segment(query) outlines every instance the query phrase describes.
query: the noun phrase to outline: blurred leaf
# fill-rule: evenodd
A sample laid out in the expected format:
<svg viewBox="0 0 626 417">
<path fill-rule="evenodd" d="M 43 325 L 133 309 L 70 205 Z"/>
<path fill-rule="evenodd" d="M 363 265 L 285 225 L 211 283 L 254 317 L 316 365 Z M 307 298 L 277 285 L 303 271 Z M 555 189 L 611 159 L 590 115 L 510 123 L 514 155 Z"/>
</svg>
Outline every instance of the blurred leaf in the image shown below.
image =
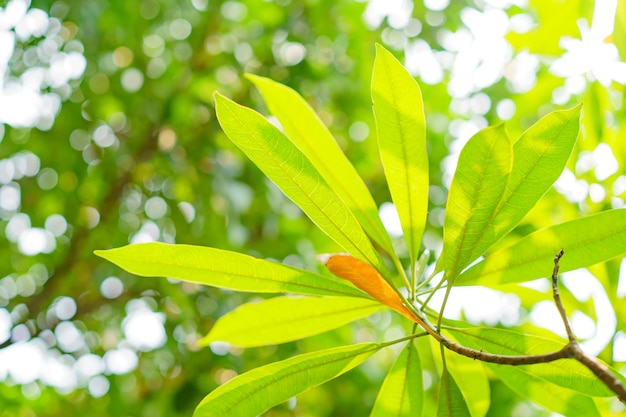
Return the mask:
<svg viewBox="0 0 626 417">
<path fill-rule="evenodd" d="M 458 387 L 455 381 L 446 368 L 444 368 L 441 378 L 437 413 L 437 417 L 471 417 L 466 401 Z"/>
<path fill-rule="evenodd" d="M 391 241 L 378 215 L 378 209 L 368 189 L 327 128 L 308 104 L 297 92 L 286 86 L 263 77 L 247 74 L 246 77 L 252 81 L 261 93 L 271 113 L 278 118 L 289 139 L 299 148 L 328 184 L 341 197 L 360 223 L 366 233 L 389 254 L 395 254 Z"/>
<path fill-rule="evenodd" d="M 291 199 L 302 209 L 316 225 L 345 250 L 374 266 L 382 273 L 386 270 L 383 262 L 354 216 L 343 201 L 328 184 L 302 152 L 284 135 L 261 115 L 252 110 L 238 104 L 219 94 L 215 95 L 217 116 L 222 128 L 229 138 Z"/>
<path fill-rule="evenodd" d="M 219 319 L 206 337 L 202 338 L 198 343 L 205 346 L 216 341 L 222 341 L 241 347 L 251 347 L 282 343 L 307 337 L 332 330 L 358 319 L 366 317 L 381 309 L 382 305 L 379 302 L 355 298 L 335 297 L 278 297 L 255 303 L 245 304 L 232 311 Z"/>
<path fill-rule="evenodd" d="M 364 297 L 363 293 L 340 282 L 336 282 L 317 274 L 278 263 L 254 258 L 243 254 L 206 247 L 186 245 L 174 245 L 155 242 L 153 243 L 135 244 L 108 250 L 97 250 L 95 254 L 110 261 L 131 273 L 142 276 L 157 276 L 169 278 L 239 291 L 256 292 L 278 292 L 311 295 L 334 295 Z"/>
<path fill-rule="evenodd" d="M 414 341 L 410 341 L 397 358 L 387 375 L 379 392 L 372 410 L 370 417 L 383 417 L 392 416 L 403 417 L 420 416 L 422 411 L 423 399 L 423 386 L 422 371 L 419 354 L 413 342 Z"/>
<path fill-rule="evenodd" d="M 364 291 L 385 305 L 393 309 L 413 321 L 420 321 L 404 304 L 398 294 L 390 285 L 374 268 L 358 259 L 348 255 L 331 255 L 325 263 L 330 272 L 339 277 L 347 280 L 351 282 L 358 288 Z"/>
<path fill-rule="evenodd" d="M 561 0 L 531 0 L 530 4 L 535 13 L 535 25 L 526 33 L 509 32 L 505 38 L 518 50 L 523 49 L 535 54 L 550 55 L 560 55 L 562 51 L 559 46 L 560 39 L 565 36 L 580 38 L 580 33 L 577 24 L 578 19 L 582 17 L 590 19 L 594 3 L 583 0 L 569 0 L 565 2 Z"/>
<path fill-rule="evenodd" d="M 614 27 L 613 40 L 618 50 L 621 57 L 622 61 L 626 61 L 626 0 L 617 0 L 617 5 L 615 18 L 614 23 Z"/>
<path fill-rule="evenodd" d="M 365 343 L 320 351 L 301 355 L 260 367 L 238 376 L 216 389 L 203 399 L 196 409 L 193 417 L 254 417 L 273 407 L 310 388 L 319 385 L 340 375 L 357 366 L 366 360 L 384 346 L 371 343 Z"/>
<path fill-rule="evenodd" d="M 411 259 L 411 269 L 418 258 L 425 225 L 428 206 L 428 191 L 429 183 L 428 156 L 426 150 L 426 131 L 422 95 L 418 84 L 397 59 L 381 46 L 377 45 L 372 80 L 372 97 L 378 141 L 382 161 L 391 195 L 398 212 Z"/>
<path fill-rule="evenodd" d="M 465 328 L 461 329 L 449 329 L 450 333 L 464 345 L 490 353 L 515 356 L 540 354 L 558 351 L 563 348 L 565 342 L 561 343 L 548 339 L 532 335 L 518 333 L 510 330 L 490 328 Z M 577 391 L 581 394 L 606 397 L 614 395 L 592 372 L 579 362 L 571 359 L 546 363 L 527 365 L 521 365 L 514 367 L 518 371 L 527 374 L 533 378 L 565 388 Z M 506 365 L 489 366 L 494 372 L 513 367 Z"/>
<path fill-rule="evenodd" d="M 473 248 L 479 244 L 484 236 L 482 232 L 488 225 L 497 208 L 505 189 L 511 171 L 513 154 L 511 142 L 507 136 L 503 125 L 483 129 L 471 138 L 460 153 L 457 167 L 449 192 L 444 227 L 443 265 L 449 280 L 454 281 L 458 273 L 472 261 Z M 485 237 L 491 240 L 490 236 Z"/>
<path fill-rule="evenodd" d="M 550 276 L 553 268 L 554 255 L 562 248 L 566 252 L 560 263 L 560 271 L 564 272 L 606 261 L 626 252 L 626 208 L 606 211 L 593 215 L 536 231 L 510 246 L 496 251 L 464 272 L 455 283 L 459 285 L 493 285 L 530 281 L 538 278 Z"/>
<path fill-rule="evenodd" d="M 579 129 L 580 105 L 572 109 L 553 112 L 544 117 L 524 132 L 514 145 L 513 150 L 513 167 L 501 200 L 487 226 L 480 233 L 482 240 L 477 241 L 471 253 L 470 260 L 478 258 L 497 241 L 512 230 L 532 208 L 558 178 L 565 167 L 576 141 Z"/>
</svg>

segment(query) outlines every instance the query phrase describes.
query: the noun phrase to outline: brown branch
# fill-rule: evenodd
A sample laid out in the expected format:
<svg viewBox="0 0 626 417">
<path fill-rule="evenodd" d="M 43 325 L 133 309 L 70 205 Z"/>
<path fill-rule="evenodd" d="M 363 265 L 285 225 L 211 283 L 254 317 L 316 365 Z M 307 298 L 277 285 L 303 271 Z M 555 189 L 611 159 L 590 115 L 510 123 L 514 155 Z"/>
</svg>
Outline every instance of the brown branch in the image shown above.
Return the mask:
<svg viewBox="0 0 626 417">
<path fill-rule="evenodd" d="M 576 343 L 576 339 L 566 314 L 565 310 L 561 301 L 558 286 L 559 261 L 565 252 L 562 248 L 556 255 L 554 259 L 554 267 L 552 275 L 552 284 L 553 296 L 557 308 L 564 324 L 568 338 L 570 342 Z"/>
<path fill-rule="evenodd" d="M 431 324 L 426 317 L 422 314 L 411 304 L 407 303 L 413 314 L 420 319 L 417 323 L 446 348 L 461 355 L 480 361 L 505 365 L 517 366 L 551 362 L 563 359 L 575 359 L 585 366 L 613 392 L 621 402 L 626 403 L 626 388 L 615 374 L 605 365 L 596 358 L 588 355 L 582 350 L 576 339 L 560 297 L 558 286 L 559 262 L 564 253 L 563 248 L 554 257 L 554 267 L 552 275 L 552 287 L 554 301 L 563 321 L 568 337 L 569 342 L 560 350 L 544 354 L 534 355 L 523 355 L 515 356 L 495 354 L 485 352 L 458 344 L 440 333 L 439 328 Z M 438 318 L 441 323 L 441 313 Z"/>
<path fill-rule="evenodd" d="M 555 264 L 552 276 L 552 282 L 553 296 L 555 303 L 563 321 L 568 337 L 569 343 L 566 347 L 569 351 L 568 357 L 575 359 L 585 366 L 599 378 L 610 390 L 614 392 L 621 401 L 626 404 L 626 388 L 622 383 L 611 371 L 608 367 L 600 362 L 597 358 L 587 355 L 582 349 L 576 339 L 571 326 L 560 297 L 558 289 L 558 283 L 559 261 L 565 252 L 561 249 L 556 255 L 554 261 Z"/>
</svg>

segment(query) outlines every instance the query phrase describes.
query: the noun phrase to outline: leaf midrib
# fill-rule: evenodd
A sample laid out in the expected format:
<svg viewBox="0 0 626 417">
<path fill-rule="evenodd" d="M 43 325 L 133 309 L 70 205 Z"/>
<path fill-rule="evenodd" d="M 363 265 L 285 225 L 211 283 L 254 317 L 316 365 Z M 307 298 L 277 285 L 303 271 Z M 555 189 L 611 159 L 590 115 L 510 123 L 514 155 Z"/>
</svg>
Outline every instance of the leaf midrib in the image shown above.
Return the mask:
<svg viewBox="0 0 626 417">
<path fill-rule="evenodd" d="M 382 309 L 383 305 L 378 302 L 372 302 L 372 304 L 355 307 L 346 308 L 338 310 L 329 311 L 317 314 L 310 315 L 299 319 L 276 321 L 268 323 L 248 323 L 250 324 L 255 324 L 249 328 L 238 328 L 236 332 L 239 332 L 257 328 L 259 325 L 277 327 L 281 327 L 301 323 L 326 317 L 341 314 L 376 308 Z"/>
<path fill-rule="evenodd" d="M 302 372 L 307 372 L 314 369 L 351 358 L 351 357 L 355 358 L 362 355 L 379 350 L 380 350 L 381 346 L 375 345 L 360 352 L 353 352 L 344 356 L 323 362 L 310 367 L 305 367 L 291 371 L 293 372 L 281 373 L 280 375 L 274 374 L 274 377 L 269 379 L 265 384 L 261 384 L 257 386 L 252 390 L 244 393 L 246 397 L 252 396 L 280 380 L 284 379 Z M 228 412 L 239 404 L 231 402 L 228 408 L 222 410 L 222 412 Z M 235 391 L 230 390 L 229 393 L 234 393 Z M 255 368 L 259 370 L 263 368 Z M 242 389 L 238 392 L 244 391 Z"/>
<path fill-rule="evenodd" d="M 143 261 L 143 263 L 153 264 L 159 266 L 169 266 L 201 271 L 201 272 L 216 273 L 237 277 L 252 278 L 263 281 L 288 284 L 295 287 L 309 288 L 333 292 L 343 295 L 347 295 L 353 297 L 371 299 L 367 294 L 363 293 L 362 296 L 352 293 L 345 293 L 338 290 L 330 289 L 299 283 L 288 281 L 283 281 L 261 276 L 234 272 L 197 266 L 191 266 L 172 262 L 156 261 Z M 124 261 L 133 263 L 137 263 L 137 257 L 117 255 L 115 257 Z M 327 278 L 309 271 L 300 271 L 303 273 L 308 275 L 319 276 L 320 279 L 327 280 Z M 288 267 L 285 265 L 276 263 L 282 267 Z M 196 281 L 194 282 L 201 283 L 200 281 Z M 253 261 L 257 261 L 257 259 L 253 259 Z M 159 276 L 166 276 L 164 275 L 156 275 Z"/>
<path fill-rule="evenodd" d="M 261 140 L 256 132 L 248 127 L 248 123 L 242 123 L 242 121 L 237 115 L 229 106 L 225 106 L 226 108 L 237 121 L 241 123 L 241 126 L 245 128 L 253 138 L 257 140 L 268 152 L 268 154 L 273 161 L 280 169 L 288 180 L 292 183 L 305 195 L 312 206 L 316 208 L 328 221 L 353 247 L 365 260 L 378 270 L 379 270 L 378 262 L 372 262 L 373 260 L 363 252 L 359 246 L 333 221 L 332 217 L 326 215 L 323 210 L 300 185 L 300 184 L 291 177 L 283 167 L 279 159 L 275 158 L 272 150 L 265 146 L 265 141 Z M 314 170 L 318 175 L 318 181 L 317 187 L 322 182 L 326 184 L 327 189 L 332 193 L 332 189 L 318 172 Z M 344 202 L 344 206 L 347 217 L 353 216 L 352 217 L 357 227 L 360 227 L 354 216 L 346 206 Z M 302 152 L 293 143 L 292 145 L 297 151 Z M 339 201 L 343 203 L 339 197 L 335 193 L 335 196 Z M 308 161 L 303 153 L 302 155 L 304 159 Z M 282 135 L 278 130 L 277 132 Z"/>
<path fill-rule="evenodd" d="M 525 181 L 525 179 L 529 177 L 531 173 L 535 171 L 536 161 L 537 161 L 544 156 L 549 146 L 546 146 L 542 153 L 535 158 L 532 165 L 533 168 L 525 175 L 521 179 L 505 198 L 501 200 L 486 226 L 483 229 L 478 240 L 472 246 L 470 254 L 470 262 L 480 255 L 474 253 L 480 242 L 482 242 L 485 235 L 490 226 L 494 223 L 495 219 L 499 216 L 502 211 L 502 208 L 508 203 Z M 556 134 L 549 140 L 552 145 L 554 139 L 565 129 L 565 125 L 571 120 L 571 116 L 558 130 Z M 513 174 L 513 169 L 515 169 L 515 160 L 513 160 L 512 169 L 508 179 L 510 180 Z M 497 240 L 492 243 L 492 246 L 498 240 L 504 236 L 504 232 Z M 515 157 L 515 152 L 513 146 L 513 157 Z M 507 191 L 508 183 L 505 187 L 505 192 Z"/>
<path fill-rule="evenodd" d="M 348 202 L 361 210 L 363 215 L 363 219 L 367 222 L 372 231 L 376 233 L 376 239 L 388 246 L 388 236 L 381 234 L 380 228 L 363 209 L 361 204 L 353 197 L 351 192 L 335 174 L 335 171 L 326 163 L 326 159 L 321 156 L 318 152 L 321 147 L 318 148 L 309 146 L 309 150 L 314 154 L 318 163 L 322 166 L 329 177 L 339 186 Z M 306 133 L 301 129 L 300 125 L 289 123 L 296 130 L 298 135 L 302 137 L 307 137 Z M 322 128 L 328 135 L 332 136 L 326 127 L 312 109 L 310 109 Z M 274 104 L 282 109 L 281 103 Z M 363 186 L 369 194 L 367 187 L 364 184 Z M 330 141 L 333 143 L 338 146 L 335 141 Z M 371 202 L 376 206 L 372 198 Z M 320 175 L 323 179 L 323 175 L 320 172 Z M 357 172 L 357 180 L 359 178 Z"/>
</svg>

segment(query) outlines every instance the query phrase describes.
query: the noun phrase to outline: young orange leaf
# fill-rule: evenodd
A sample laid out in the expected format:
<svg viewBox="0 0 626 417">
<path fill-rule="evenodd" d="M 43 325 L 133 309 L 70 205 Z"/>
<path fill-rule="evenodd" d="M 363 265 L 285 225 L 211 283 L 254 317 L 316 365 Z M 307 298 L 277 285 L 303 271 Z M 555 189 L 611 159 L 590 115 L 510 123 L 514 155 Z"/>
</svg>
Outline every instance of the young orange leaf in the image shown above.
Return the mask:
<svg viewBox="0 0 626 417">
<path fill-rule="evenodd" d="M 421 322 L 403 303 L 400 297 L 389 284 L 373 267 L 362 261 L 352 256 L 339 254 L 330 256 L 325 263 L 330 272 L 339 277 L 347 280 L 351 282 L 358 288 L 367 293 L 383 304 L 393 309 L 413 321 Z"/>
</svg>

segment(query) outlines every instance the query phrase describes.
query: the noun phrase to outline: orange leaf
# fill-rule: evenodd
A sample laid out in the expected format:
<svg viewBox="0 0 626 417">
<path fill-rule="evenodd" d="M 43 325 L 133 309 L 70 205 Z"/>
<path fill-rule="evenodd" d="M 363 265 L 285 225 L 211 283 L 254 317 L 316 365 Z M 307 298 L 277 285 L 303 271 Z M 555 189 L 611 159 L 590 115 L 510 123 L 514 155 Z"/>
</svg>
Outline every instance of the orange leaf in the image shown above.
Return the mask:
<svg viewBox="0 0 626 417">
<path fill-rule="evenodd" d="M 403 303 L 399 295 L 393 289 L 373 267 L 362 261 L 349 255 L 331 255 L 325 263 L 330 272 L 339 277 L 348 280 L 358 288 L 367 293 L 383 304 L 395 310 L 411 320 L 419 323 L 421 322 Z"/>
</svg>

